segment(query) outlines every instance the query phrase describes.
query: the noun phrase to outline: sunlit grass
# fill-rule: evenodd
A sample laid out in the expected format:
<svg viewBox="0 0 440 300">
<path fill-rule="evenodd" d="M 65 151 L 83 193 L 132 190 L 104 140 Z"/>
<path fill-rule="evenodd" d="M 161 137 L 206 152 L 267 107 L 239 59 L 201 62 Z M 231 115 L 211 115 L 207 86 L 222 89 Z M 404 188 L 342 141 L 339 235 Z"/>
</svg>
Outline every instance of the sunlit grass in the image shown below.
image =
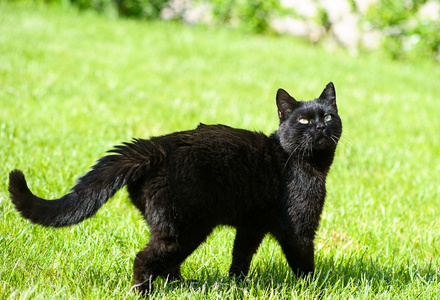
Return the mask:
<svg viewBox="0 0 440 300">
<path fill-rule="evenodd" d="M 416 298 L 439 298 L 440 254 L 440 137 L 439 67 L 425 62 L 410 64 L 390 61 L 376 54 L 351 57 L 342 52 L 329 52 L 296 39 L 281 37 L 251 36 L 228 30 L 203 27 L 189 27 L 171 23 L 142 23 L 125 20 L 113 20 L 90 13 L 80 14 L 68 8 L 29 6 L 0 2 L 0 157 L 3 179 L 0 184 L 0 298 L 71 298 L 82 299 L 137 298 L 131 290 L 132 263 L 135 255 L 148 240 L 148 228 L 128 199 L 125 191 L 121 191 L 92 218 L 77 226 L 60 229 L 45 228 L 29 224 L 14 211 L 7 192 L 7 173 L 16 167 L 24 170 L 32 191 L 48 199 L 63 195 L 88 168 L 112 146 L 135 137 L 146 137 L 193 128 L 200 122 L 217 123 L 270 133 L 278 127 L 274 95 L 280 86 L 299 100 L 316 98 L 329 81 L 335 82 L 339 109 L 344 125 L 344 133 L 328 182 L 328 196 L 316 242 L 317 275 L 304 281 L 296 279 L 287 264 L 277 243 L 270 237 L 266 238 L 254 258 L 249 278 L 241 283 L 228 279 L 227 272 L 231 259 L 231 249 L 235 231 L 230 228 L 219 228 L 182 266 L 183 277 L 198 281 L 179 284 L 158 280 L 154 296 L 160 299 L 297 298 Z"/>
</svg>

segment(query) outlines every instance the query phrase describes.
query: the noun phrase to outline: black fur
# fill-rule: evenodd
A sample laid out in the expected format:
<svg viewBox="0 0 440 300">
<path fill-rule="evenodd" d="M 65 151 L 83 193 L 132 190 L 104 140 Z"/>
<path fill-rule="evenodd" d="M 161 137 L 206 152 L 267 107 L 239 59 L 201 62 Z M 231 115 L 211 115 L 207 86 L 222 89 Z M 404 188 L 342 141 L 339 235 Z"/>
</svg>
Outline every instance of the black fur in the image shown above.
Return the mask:
<svg viewBox="0 0 440 300">
<path fill-rule="evenodd" d="M 38 224 L 57 227 L 75 224 L 93 215 L 117 190 L 126 185 L 132 202 L 142 213 L 150 227 L 151 238 L 145 249 L 138 253 L 134 262 L 134 284 L 139 292 L 146 293 L 157 276 L 167 276 L 180 279 L 180 265 L 205 239 L 215 227 L 222 224 L 237 227 L 237 233 L 233 250 L 233 259 L 230 269 L 230 276 L 247 275 L 252 257 L 264 236 L 269 232 L 277 239 L 291 268 L 299 275 L 314 273 L 314 237 L 318 227 L 326 193 L 325 184 L 326 176 L 332 163 L 336 147 L 342 132 L 342 125 L 337 110 L 334 86 L 330 82 L 319 98 L 308 102 L 297 101 L 281 88 L 276 97 L 280 124 L 278 130 L 269 137 L 261 133 L 232 128 L 222 125 L 200 125 L 194 130 L 179 132 L 146 140 L 138 139 L 114 148 L 109 155 L 100 159 L 90 172 L 81 177 L 70 193 L 56 200 L 45 200 L 36 196 L 28 189 L 23 173 L 18 170 L 11 171 L 9 187 L 12 201 L 22 216 Z"/>
</svg>

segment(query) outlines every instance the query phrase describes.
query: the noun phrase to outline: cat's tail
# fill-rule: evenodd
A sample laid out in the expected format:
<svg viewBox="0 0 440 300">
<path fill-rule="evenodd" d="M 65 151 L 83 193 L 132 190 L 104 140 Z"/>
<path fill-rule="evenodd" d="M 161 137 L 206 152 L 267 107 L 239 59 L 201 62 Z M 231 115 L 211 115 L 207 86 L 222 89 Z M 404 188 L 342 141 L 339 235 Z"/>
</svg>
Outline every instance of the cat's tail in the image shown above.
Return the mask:
<svg viewBox="0 0 440 300">
<path fill-rule="evenodd" d="M 12 202 L 23 217 L 35 223 L 47 226 L 60 227 L 76 224 L 94 215 L 102 206 L 111 197 L 121 188 L 130 182 L 134 182 L 140 178 L 143 173 L 151 167 L 151 157 L 158 158 L 151 152 L 160 152 L 152 146 L 151 142 L 141 143 L 140 140 L 134 140 L 133 143 L 126 143 L 109 151 L 115 154 L 105 156 L 98 160 L 91 170 L 79 179 L 77 183 L 71 190 L 71 192 L 55 200 L 46 200 L 34 195 L 28 188 L 24 175 L 20 170 L 15 170 L 9 173 L 9 190 Z"/>
</svg>

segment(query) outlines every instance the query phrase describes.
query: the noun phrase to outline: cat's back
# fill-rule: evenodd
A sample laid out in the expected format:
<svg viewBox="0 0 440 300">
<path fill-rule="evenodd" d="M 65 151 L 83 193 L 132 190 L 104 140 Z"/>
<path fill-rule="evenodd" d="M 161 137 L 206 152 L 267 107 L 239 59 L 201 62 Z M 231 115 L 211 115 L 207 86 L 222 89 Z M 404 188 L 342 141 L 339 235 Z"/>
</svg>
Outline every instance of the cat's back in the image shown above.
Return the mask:
<svg viewBox="0 0 440 300">
<path fill-rule="evenodd" d="M 210 125 L 200 124 L 196 129 L 192 131 L 189 140 L 191 147 L 190 151 L 193 151 L 195 155 L 205 154 L 210 155 L 211 160 L 219 159 L 223 162 L 230 160 L 236 160 L 245 164 L 247 162 L 254 162 L 256 163 L 276 157 L 277 147 L 276 143 L 263 133 L 230 127 L 225 125 Z"/>
<path fill-rule="evenodd" d="M 258 132 L 248 131 L 250 130 L 239 129 L 220 124 L 216 125 L 207 125 L 200 123 L 198 127 L 194 131 L 194 137 L 200 138 L 200 142 L 206 144 L 224 146 L 237 146 L 253 148 L 254 147 L 258 147 L 265 148 L 269 146 L 269 140 L 267 136 L 262 133 Z"/>
<path fill-rule="evenodd" d="M 240 149 L 258 149 L 262 151 L 268 151 L 272 144 L 269 138 L 262 133 L 250 131 L 242 129 L 233 128 L 225 125 L 206 125 L 201 123 L 196 129 L 171 133 L 167 135 L 152 138 L 149 140 L 144 140 L 144 143 L 151 143 L 153 147 L 159 149 L 167 156 L 177 151 L 184 150 L 189 150 L 197 152 L 203 149 L 214 152 L 225 153 L 229 151 L 236 151 Z"/>
<path fill-rule="evenodd" d="M 151 139 L 156 146 L 164 149 L 163 167 L 170 171 L 179 178 L 188 177 L 219 180 L 223 181 L 229 178 L 240 181 L 249 179 L 253 176 L 263 175 L 269 173 L 275 175 L 278 171 L 280 151 L 275 141 L 262 133 L 239 129 L 223 125 L 210 125 L 200 124 L 196 129 L 173 133 L 169 135 Z"/>
</svg>

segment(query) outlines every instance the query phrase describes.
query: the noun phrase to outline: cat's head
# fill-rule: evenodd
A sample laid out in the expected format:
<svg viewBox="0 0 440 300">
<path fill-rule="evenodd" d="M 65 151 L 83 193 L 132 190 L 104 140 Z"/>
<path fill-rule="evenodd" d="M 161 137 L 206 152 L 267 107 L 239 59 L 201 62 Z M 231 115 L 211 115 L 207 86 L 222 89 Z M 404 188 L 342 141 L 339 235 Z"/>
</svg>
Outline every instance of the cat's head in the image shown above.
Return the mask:
<svg viewBox="0 0 440 300">
<path fill-rule="evenodd" d="M 319 98 L 309 101 L 297 101 L 292 97 L 283 89 L 279 89 L 276 96 L 276 99 L 280 124 L 277 133 L 282 147 L 289 154 L 295 152 L 303 156 L 310 156 L 323 150 L 334 152 L 342 133 L 342 124 L 338 112 L 336 101 L 336 95 L 334 86 L 331 81 L 324 89 Z"/>
</svg>

